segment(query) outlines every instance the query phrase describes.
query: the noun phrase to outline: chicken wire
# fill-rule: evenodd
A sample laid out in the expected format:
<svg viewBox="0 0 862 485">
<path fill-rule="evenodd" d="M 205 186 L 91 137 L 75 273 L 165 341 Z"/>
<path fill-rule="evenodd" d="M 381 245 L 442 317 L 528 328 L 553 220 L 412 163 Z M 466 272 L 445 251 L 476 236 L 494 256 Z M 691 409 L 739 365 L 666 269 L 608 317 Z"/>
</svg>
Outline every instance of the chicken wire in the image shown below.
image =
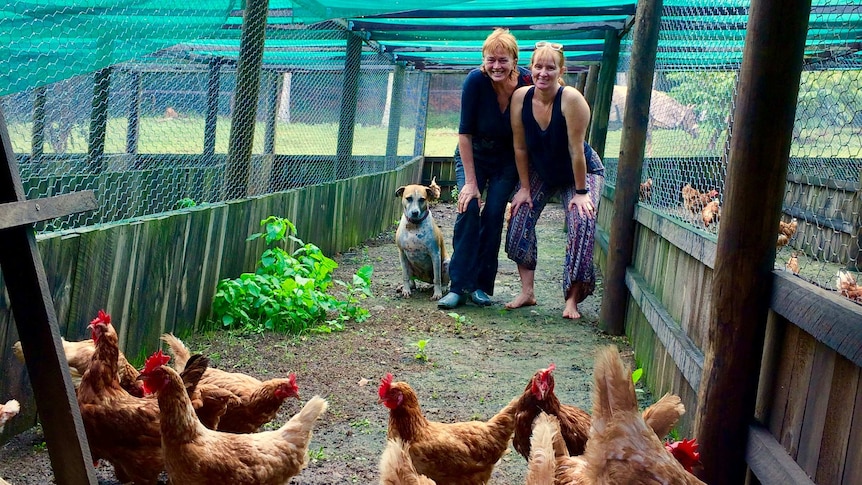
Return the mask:
<svg viewBox="0 0 862 485">
<path fill-rule="evenodd" d="M 843 32 L 809 30 L 804 68 L 801 80 L 781 220 L 785 223 L 796 222 L 795 232 L 785 241 L 776 227 L 776 269 L 789 271 L 821 287 L 837 290 L 836 274 L 847 269 L 854 278 L 862 267 L 859 239 L 862 175 L 862 140 L 859 136 L 862 119 L 862 81 L 857 45 L 834 44 Z M 642 173 L 641 202 L 671 218 L 714 237 L 718 234 L 721 219 L 704 212 L 704 202 L 714 200 L 721 204 L 724 192 L 737 82 L 743 46 L 744 31 L 704 28 L 705 24 L 679 22 L 666 6 L 660 33 L 645 158 Z M 685 41 L 687 37 L 709 40 L 711 65 L 694 69 L 663 61 L 662 50 Z M 616 185 L 616 160 L 610 157 L 619 153 L 624 100 L 612 103 L 606 152 L 609 184 Z M 813 24 L 828 14 L 832 26 L 851 15 L 857 7 L 836 2 L 818 2 L 810 17 Z M 631 54 L 631 36 L 631 32 L 622 40 L 617 82 L 617 86 L 625 86 Z M 721 2 L 703 1 L 690 8 L 721 8 Z M 703 202 L 691 202 L 689 187 L 702 195 Z M 845 21 L 844 25 L 849 32 L 859 30 L 858 22 Z M 692 55 L 697 55 L 698 47 L 691 46 Z"/>
<path fill-rule="evenodd" d="M 38 223 L 36 231 L 43 233 L 154 214 L 193 205 L 218 202 L 233 198 L 224 183 L 232 120 L 236 112 L 237 60 L 215 56 L 190 55 L 182 44 L 82 75 L 0 97 L 27 199 L 35 199 L 84 190 L 94 190 L 99 209 Z M 334 41 L 342 47 L 329 49 L 328 55 L 342 58 L 341 62 L 306 62 L 299 65 L 264 58 L 256 110 L 251 163 L 243 177 L 248 180 L 247 195 L 257 195 L 391 169 L 414 156 L 416 128 L 424 129 L 421 90 L 427 87 L 424 73 L 400 69 L 400 82 L 394 82 L 398 71 L 392 61 L 363 43 L 357 85 L 353 138 L 338 145 L 342 105 L 348 32 L 327 21 L 322 29 L 311 26 L 295 35 L 301 39 L 304 31 L 316 41 Z M 400 124 L 395 156 L 386 156 L 390 119 Z M 336 167 L 336 154 L 350 154 L 348 165 Z M 207 123 L 208 114 L 215 122 Z"/>
</svg>

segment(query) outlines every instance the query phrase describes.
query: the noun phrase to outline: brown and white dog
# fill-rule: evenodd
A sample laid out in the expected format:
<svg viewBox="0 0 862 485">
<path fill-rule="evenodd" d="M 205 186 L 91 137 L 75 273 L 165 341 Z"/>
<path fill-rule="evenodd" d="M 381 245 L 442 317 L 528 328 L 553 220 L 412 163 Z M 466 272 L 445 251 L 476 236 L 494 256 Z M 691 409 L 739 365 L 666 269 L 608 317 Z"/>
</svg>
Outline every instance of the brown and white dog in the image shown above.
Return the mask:
<svg viewBox="0 0 862 485">
<path fill-rule="evenodd" d="M 439 300 L 443 293 L 443 286 L 449 282 L 448 260 L 441 230 L 434 221 L 428 203 L 439 198 L 440 188 L 436 183 L 433 178 L 430 187 L 416 184 L 399 187 L 394 196 L 402 198 L 403 213 L 395 237 L 400 256 L 403 275 L 403 285 L 400 290 L 403 297 L 409 297 L 412 289 L 416 288 L 415 279 L 428 283 L 433 283 L 434 290 L 430 300 Z"/>
</svg>

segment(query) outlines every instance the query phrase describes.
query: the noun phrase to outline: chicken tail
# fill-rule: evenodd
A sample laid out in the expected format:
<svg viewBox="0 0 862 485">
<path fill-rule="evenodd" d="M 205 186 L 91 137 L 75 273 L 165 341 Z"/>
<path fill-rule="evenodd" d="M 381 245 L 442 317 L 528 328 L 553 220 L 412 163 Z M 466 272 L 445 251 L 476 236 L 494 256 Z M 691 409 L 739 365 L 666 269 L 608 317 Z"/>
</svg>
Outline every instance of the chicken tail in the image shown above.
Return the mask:
<svg viewBox="0 0 862 485">
<path fill-rule="evenodd" d="M 615 346 L 608 346 L 599 350 L 596 358 L 594 374 L 595 386 L 593 393 L 593 422 L 594 426 L 599 422 L 606 423 L 618 413 L 624 413 L 637 412 L 638 406 L 630 371 L 623 363 L 618 350 Z"/>
<path fill-rule="evenodd" d="M 659 439 L 663 439 L 672 429 L 685 412 L 685 408 L 679 396 L 667 393 L 658 401 L 643 411 L 642 416 L 647 425 L 654 430 Z"/>
<path fill-rule="evenodd" d="M 169 348 L 169 352 L 173 355 L 174 359 L 173 367 L 178 373 L 182 373 L 187 363 L 191 356 L 191 352 L 189 350 L 181 340 L 172 334 L 168 333 L 161 336 L 161 340 L 167 344 Z"/>
<path fill-rule="evenodd" d="M 306 403 L 304 407 L 287 422 L 280 430 L 303 433 L 310 433 L 315 421 L 325 412 L 328 407 L 328 402 L 319 396 L 315 396 Z"/>
<path fill-rule="evenodd" d="M 387 445 L 381 457 L 379 465 L 380 475 L 380 485 L 435 485 L 435 482 L 424 475 L 420 475 L 416 470 L 409 455 L 409 443 L 404 442 L 399 438 L 388 440 Z"/>
<path fill-rule="evenodd" d="M 559 422 L 556 417 L 542 412 L 534 421 L 531 439 L 531 448 L 528 463 L 528 470 L 526 480 L 526 485 L 544 485 L 553 484 L 556 470 L 556 457 L 558 452 L 562 451 L 566 457 L 568 454 L 560 434 Z M 558 450 L 559 446 L 554 445 L 558 442 L 562 442 L 562 450 Z"/>
</svg>

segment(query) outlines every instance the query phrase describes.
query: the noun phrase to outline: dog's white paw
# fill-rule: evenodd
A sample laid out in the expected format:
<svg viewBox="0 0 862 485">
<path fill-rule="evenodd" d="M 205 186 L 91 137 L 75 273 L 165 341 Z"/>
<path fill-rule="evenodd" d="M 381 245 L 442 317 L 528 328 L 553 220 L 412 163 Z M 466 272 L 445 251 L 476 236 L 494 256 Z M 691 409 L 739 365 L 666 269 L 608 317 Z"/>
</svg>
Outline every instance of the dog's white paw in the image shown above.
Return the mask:
<svg viewBox="0 0 862 485">
<path fill-rule="evenodd" d="M 404 298 L 408 298 L 411 296 L 411 292 L 410 285 L 400 285 L 397 289 L 396 291 Z"/>
<path fill-rule="evenodd" d="M 442 291 L 435 291 L 430 298 L 431 301 L 436 301 L 442 298 Z"/>
</svg>

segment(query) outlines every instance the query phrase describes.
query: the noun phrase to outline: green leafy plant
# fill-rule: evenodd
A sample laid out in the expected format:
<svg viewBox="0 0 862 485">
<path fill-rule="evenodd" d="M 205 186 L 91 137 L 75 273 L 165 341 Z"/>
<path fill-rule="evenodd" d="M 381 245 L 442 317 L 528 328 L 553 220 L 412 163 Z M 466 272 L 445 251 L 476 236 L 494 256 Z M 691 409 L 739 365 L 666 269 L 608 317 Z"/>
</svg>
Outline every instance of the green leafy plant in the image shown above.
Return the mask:
<svg viewBox="0 0 862 485">
<path fill-rule="evenodd" d="M 309 458 L 314 461 L 321 461 L 326 459 L 326 455 L 323 446 L 322 446 L 315 450 L 310 448 L 308 452 L 309 454 Z"/>
<path fill-rule="evenodd" d="M 350 284 L 333 279 L 332 273 L 339 265 L 322 252 L 316 245 L 304 242 L 296 236 L 296 226 L 286 218 L 271 216 L 261 221 L 263 232 L 250 235 L 249 241 L 264 238 L 267 247 L 261 255 L 254 273 L 244 273 L 238 278 L 220 280 L 213 302 L 213 318 L 226 328 L 258 333 L 268 330 L 298 334 L 308 331 L 327 332 L 342 330 L 347 320 L 363 321 L 368 318 L 369 312 L 358 305 L 361 300 L 371 295 L 370 284 L 373 269 L 370 265 L 360 268 Z M 345 290 L 344 299 L 328 293 L 334 282 Z M 284 249 L 289 241 L 298 248 L 291 253 Z"/>
<path fill-rule="evenodd" d="M 454 334 L 461 334 L 463 325 L 467 324 L 468 322 L 466 315 L 462 315 L 455 312 L 450 312 L 446 315 L 454 319 L 455 323 Z"/>
<path fill-rule="evenodd" d="M 427 362 L 428 358 L 426 348 L 428 343 L 431 339 L 423 339 L 418 341 L 411 344 L 413 346 L 417 348 L 417 352 L 414 356 L 415 359 Z"/>
<path fill-rule="evenodd" d="M 643 368 L 638 368 L 632 372 L 632 378 L 636 393 L 638 396 L 642 395 L 644 391 L 642 388 L 638 388 L 637 385 L 643 376 Z"/>
<path fill-rule="evenodd" d="M 191 198 L 183 198 L 179 200 L 178 200 L 175 205 L 175 209 L 180 209 L 193 207 L 197 205 L 197 203 Z"/>
</svg>

